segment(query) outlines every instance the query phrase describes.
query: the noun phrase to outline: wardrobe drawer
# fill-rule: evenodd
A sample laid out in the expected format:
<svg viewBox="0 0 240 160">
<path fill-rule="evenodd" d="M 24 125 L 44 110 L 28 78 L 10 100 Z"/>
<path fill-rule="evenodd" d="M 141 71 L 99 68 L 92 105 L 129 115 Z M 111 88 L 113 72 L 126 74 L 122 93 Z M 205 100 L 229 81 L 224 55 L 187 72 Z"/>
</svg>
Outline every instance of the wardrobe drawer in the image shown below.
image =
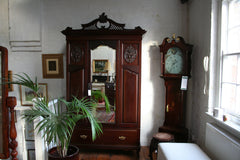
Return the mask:
<svg viewBox="0 0 240 160">
<path fill-rule="evenodd" d="M 137 130 L 103 130 L 103 134 L 97 137 L 95 141 L 92 141 L 91 130 L 83 129 L 85 130 L 80 130 L 76 135 L 76 132 L 72 138 L 71 143 L 76 144 L 96 144 L 113 145 L 139 145 L 139 132 L 138 134 Z M 76 136 L 77 135 L 79 136 Z"/>
<path fill-rule="evenodd" d="M 139 138 L 137 130 L 105 130 L 101 138 L 103 139 L 104 144 L 109 145 L 139 145 Z"/>
<path fill-rule="evenodd" d="M 83 129 L 79 130 L 75 130 L 71 140 L 72 145 L 73 144 L 87 144 L 100 143 L 99 140 L 101 140 L 97 137 L 93 142 L 92 137 L 91 130 L 86 129 Z"/>
</svg>

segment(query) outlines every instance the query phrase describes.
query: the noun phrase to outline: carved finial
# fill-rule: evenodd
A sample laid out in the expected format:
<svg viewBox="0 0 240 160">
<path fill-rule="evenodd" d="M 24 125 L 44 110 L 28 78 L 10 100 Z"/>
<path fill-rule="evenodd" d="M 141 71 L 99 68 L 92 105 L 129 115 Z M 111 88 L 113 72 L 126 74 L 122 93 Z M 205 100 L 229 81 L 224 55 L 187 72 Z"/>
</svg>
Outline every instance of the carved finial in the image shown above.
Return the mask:
<svg viewBox="0 0 240 160">
<path fill-rule="evenodd" d="M 104 11 L 99 17 L 99 22 L 102 23 L 106 23 L 107 21 L 107 14 L 106 16 Z"/>
<path fill-rule="evenodd" d="M 175 33 L 172 35 L 172 41 L 176 42 L 180 41 L 180 38 L 175 36 L 177 35 Z M 167 40 L 170 44 L 171 38 L 168 38 Z"/>
<path fill-rule="evenodd" d="M 121 24 L 114 21 L 108 18 L 107 15 L 106 16 L 104 12 L 100 15 L 98 16 L 100 17 L 94 20 L 89 23 L 85 24 L 82 24 L 82 30 L 124 30 L 124 28 L 125 24 Z"/>
</svg>

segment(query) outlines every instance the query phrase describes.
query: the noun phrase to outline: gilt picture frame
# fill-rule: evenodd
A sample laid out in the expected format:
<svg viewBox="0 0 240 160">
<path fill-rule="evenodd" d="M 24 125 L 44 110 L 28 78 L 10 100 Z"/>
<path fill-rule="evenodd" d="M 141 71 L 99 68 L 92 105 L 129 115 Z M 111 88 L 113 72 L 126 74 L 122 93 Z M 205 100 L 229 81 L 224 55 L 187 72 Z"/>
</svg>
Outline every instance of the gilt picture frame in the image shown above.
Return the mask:
<svg viewBox="0 0 240 160">
<path fill-rule="evenodd" d="M 63 65 L 63 54 L 42 54 L 42 66 L 43 78 L 64 78 Z"/>
<path fill-rule="evenodd" d="M 8 81 L 11 82 L 12 82 L 12 77 L 13 75 L 11 70 L 8 70 Z M 8 91 L 14 91 L 13 84 L 8 84 Z"/>
<path fill-rule="evenodd" d="M 30 89 L 24 86 L 21 86 L 20 84 L 20 94 L 21 106 L 32 106 L 33 104 L 32 100 L 34 97 L 34 92 Z M 39 90 L 40 96 L 40 97 L 44 97 L 48 98 L 48 90 L 47 83 L 40 83 L 38 84 L 40 88 Z"/>
<path fill-rule="evenodd" d="M 92 63 L 93 67 L 93 73 L 107 73 L 108 71 L 108 69 L 109 61 L 104 59 L 100 60 L 101 59 L 96 59 L 95 61 L 94 59 Z"/>
</svg>

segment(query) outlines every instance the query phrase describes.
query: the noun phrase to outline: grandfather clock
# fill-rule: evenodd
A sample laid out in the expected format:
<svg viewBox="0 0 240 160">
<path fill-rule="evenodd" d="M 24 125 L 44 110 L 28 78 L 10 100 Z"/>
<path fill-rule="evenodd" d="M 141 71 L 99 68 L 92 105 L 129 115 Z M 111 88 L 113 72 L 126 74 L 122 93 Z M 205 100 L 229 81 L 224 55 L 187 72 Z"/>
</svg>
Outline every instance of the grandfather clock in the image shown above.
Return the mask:
<svg viewBox="0 0 240 160">
<path fill-rule="evenodd" d="M 186 43 L 182 37 L 175 38 L 175 33 L 172 38 L 165 38 L 160 46 L 161 60 L 161 78 L 163 78 L 165 82 L 166 93 L 165 102 L 165 119 L 163 127 L 159 127 L 159 132 L 168 132 L 174 134 L 175 138 L 175 141 L 187 141 L 188 137 L 188 131 L 185 127 L 186 100 L 187 87 L 187 81 L 190 77 L 191 65 L 191 59 L 192 45 Z"/>
</svg>

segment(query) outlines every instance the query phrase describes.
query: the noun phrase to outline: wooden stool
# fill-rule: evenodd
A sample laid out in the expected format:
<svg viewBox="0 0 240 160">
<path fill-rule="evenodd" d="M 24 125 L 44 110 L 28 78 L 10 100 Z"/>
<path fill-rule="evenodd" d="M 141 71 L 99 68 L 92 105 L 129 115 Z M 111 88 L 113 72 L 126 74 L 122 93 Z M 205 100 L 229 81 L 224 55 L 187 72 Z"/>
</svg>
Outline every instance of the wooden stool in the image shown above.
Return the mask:
<svg viewBox="0 0 240 160">
<path fill-rule="evenodd" d="M 169 133 L 163 132 L 159 132 L 154 134 L 150 144 L 149 151 L 149 156 L 151 160 L 152 160 L 152 152 L 156 150 L 157 150 L 158 143 L 163 142 L 174 142 L 174 135 L 173 135 Z"/>
</svg>

